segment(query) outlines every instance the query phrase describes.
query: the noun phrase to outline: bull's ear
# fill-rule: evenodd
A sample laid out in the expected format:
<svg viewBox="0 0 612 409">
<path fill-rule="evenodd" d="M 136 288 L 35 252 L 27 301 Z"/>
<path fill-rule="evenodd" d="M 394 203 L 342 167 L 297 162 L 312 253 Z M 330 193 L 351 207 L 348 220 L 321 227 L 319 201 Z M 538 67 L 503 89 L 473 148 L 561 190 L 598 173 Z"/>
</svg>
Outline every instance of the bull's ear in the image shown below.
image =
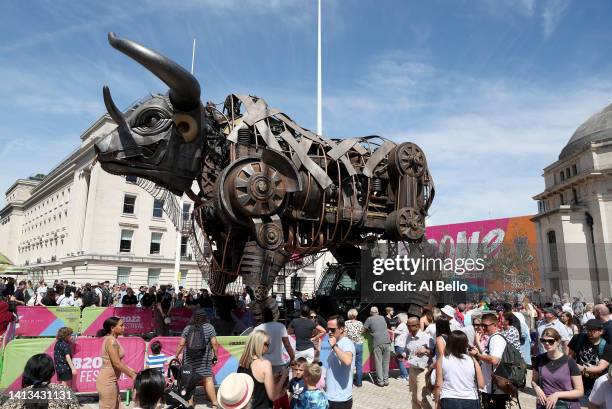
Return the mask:
<svg viewBox="0 0 612 409">
<path fill-rule="evenodd" d="M 181 135 L 185 142 L 189 143 L 196 139 L 199 131 L 199 127 L 195 119 L 190 115 L 183 113 L 178 113 L 173 116 L 173 121 L 175 124 L 177 130 Z"/>
</svg>

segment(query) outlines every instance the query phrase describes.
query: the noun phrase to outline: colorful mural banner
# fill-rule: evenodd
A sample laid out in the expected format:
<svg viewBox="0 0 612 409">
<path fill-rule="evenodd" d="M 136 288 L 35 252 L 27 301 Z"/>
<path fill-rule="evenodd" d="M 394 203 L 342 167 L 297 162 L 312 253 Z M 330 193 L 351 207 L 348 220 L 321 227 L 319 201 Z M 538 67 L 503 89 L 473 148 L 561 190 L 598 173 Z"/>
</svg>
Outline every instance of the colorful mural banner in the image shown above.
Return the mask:
<svg viewBox="0 0 612 409">
<path fill-rule="evenodd" d="M 170 331 L 175 332 L 181 333 L 188 324 L 193 314 L 193 309 L 183 307 L 181 308 L 173 308 L 170 312 L 171 323 L 169 324 Z"/>
<path fill-rule="evenodd" d="M 19 323 L 16 329 L 16 336 L 38 336 L 42 337 L 51 336 L 56 336 L 58 330 L 63 327 L 71 327 L 75 333 L 79 332 L 81 317 L 81 311 L 79 307 L 55 307 L 33 306 L 18 306 Z"/>
<path fill-rule="evenodd" d="M 96 334 L 103 326 L 104 321 L 108 318 L 114 316 L 114 308 L 102 307 L 87 307 L 82 310 L 81 327 L 81 334 L 88 336 L 96 336 Z"/>
<path fill-rule="evenodd" d="M 216 337 L 219 343 L 219 347 L 217 351 L 218 362 L 213 368 L 215 384 L 220 384 L 226 376 L 235 372 L 238 368 L 238 363 L 243 351 L 248 337 L 244 336 L 226 336 L 222 337 Z M 150 340 L 149 346 L 153 342 L 157 341 L 161 343 L 162 347 L 162 353 L 170 357 L 168 361 L 175 356 L 181 337 L 156 337 Z"/>
<path fill-rule="evenodd" d="M 125 325 L 125 335 L 138 335 L 152 332 L 155 328 L 155 325 L 152 310 L 148 308 L 134 307 L 114 307 L 113 315 L 122 319 Z"/>
<path fill-rule="evenodd" d="M 78 337 L 75 345 L 73 357 L 73 361 L 78 373 L 73 380 L 73 389 L 77 392 L 96 392 L 96 379 L 103 365 L 103 361 L 101 355 L 103 343 L 105 338 L 98 338 Z M 126 365 L 138 372 L 144 368 L 144 360 L 146 348 L 146 343 L 141 337 L 120 337 L 118 340 L 125 353 L 123 361 Z M 119 379 L 119 386 L 120 390 L 126 390 L 133 387 L 133 381 L 123 373 Z"/>
<path fill-rule="evenodd" d="M 536 229 L 535 225 L 531 220 L 532 216 L 521 216 L 517 217 L 477 221 L 427 227 L 426 232 L 427 240 L 438 248 L 439 252 L 445 257 L 456 258 L 483 258 L 487 260 L 486 272 L 463 277 L 469 285 L 469 291 L 474 292 L 509 291 L 513 292 L 540 288 L 541 284 L 537 255 Z"/>
<path fill-rule="evenodd" d="M 21 378 L 27 360 L 32 356 L 39 353 L 46 353 L 53 357 L 53 349 L 55 342 L 55 338 L 33 338 L 31 339 L 16 339 L 8 343 L 3 353 L 3 359 L 4 363 L 0 378 L 0 389 L 17 390 L 21 389 Z M 51 381 L 56 383 L 56 376 L 54 376 Z M 7 357 L 10 357 L 10 365 L 7 361 Z"/>
<path fill-rule="evenodd" d="M 3 365 L 0 380 L 0 389 L 17 390 L 21 388 L 22 375 L 27 359 L 36 354 L 45 353 L 53 357 L 53 351 L 55 344 L 55 338 L 34 338 L 32 339 L 17 339 L 10 342 L 4 352 L 4 359 L 10 355 L 10 365 Z M 95 382 L 103 363 L 101 353 L 104 338 L 78 337 L 73 347 L 73 362 L 78 372 L 73 380 L 72 389 L 76 392 L 96 392 Z M 144 360 L 146 345 L 145 341 L 139 337 L 120 337 L 119 341 L 125 352 L 123 362 L 138 372 L 144 368 Z M 130 389 L 133 385 L 132 380 L 122 375 L 119 380 L 120 390 Z M 56 383 L 56 375 L 51 380 Z"/>
</svg>

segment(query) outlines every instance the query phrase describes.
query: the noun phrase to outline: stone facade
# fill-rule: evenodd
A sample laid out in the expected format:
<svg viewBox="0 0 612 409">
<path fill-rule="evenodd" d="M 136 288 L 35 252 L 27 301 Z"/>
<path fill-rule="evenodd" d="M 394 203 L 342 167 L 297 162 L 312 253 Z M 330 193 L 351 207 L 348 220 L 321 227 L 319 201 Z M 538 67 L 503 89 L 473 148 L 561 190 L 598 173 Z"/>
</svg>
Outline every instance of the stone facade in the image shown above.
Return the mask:
<svg viewBox="0 0 612 409">
<path fill-rule="evenodd" d="M 600 295 L 609 298 L 611 294 L 612 252 L 612 105 L 593 116 L 579 127 L 561 153 L 558 160 L 544 169 L 545 190 L 534 197 L 538 202 L 538 213 L 532 220 L 536 223 L 538 235 L 538 255 L 546 294 L 550 296 L 556 291 L 559 295 L 583 296 L 586 301 L 597 301 Z"/>
<path fill-rule="evenodd" d="M 116 127 L 108 116 L 103 116 L 82 134 L 80 146 L 41 180 L 19 179 L 6 191 L 6 205 L 0 212 L 0 251 L 17 265 L 24 267 L 32 279 L 43 277 L 47 280 L 63 279 L 79 283 L 104 281 L 125 282 L 137 287 L 146 284 L 175 282 L 174 262 L 177 249 L 177 231 L 172 223 L 154 202 L 154 198 L 138 186 L 125 178 L 105 173 L 94 160 L 93 140 Z M 205 285 L 188 243 L 179 250 L 183 254 L 178 283 L 187 287 L 198 288 Z M 184 204 L 192 206 L 190 201 L 184 197 Z"/>
</svg>

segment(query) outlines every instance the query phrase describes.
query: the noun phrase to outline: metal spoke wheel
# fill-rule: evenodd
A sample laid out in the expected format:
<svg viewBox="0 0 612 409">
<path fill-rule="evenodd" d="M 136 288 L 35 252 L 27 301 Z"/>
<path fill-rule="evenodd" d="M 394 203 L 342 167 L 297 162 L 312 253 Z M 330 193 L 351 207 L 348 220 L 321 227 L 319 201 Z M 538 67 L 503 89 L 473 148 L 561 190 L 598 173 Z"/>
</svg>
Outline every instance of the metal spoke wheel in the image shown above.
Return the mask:
<svg viewBox="0 0 612 409">
<path fill-rule="evenodd" d="M 427 165 L 424 153 L 419 146 L 411 142 L 401 143 L 395 150 L 393 150 L 390 155 L 390 161 L 396 168 L 400 174 L 404 174 L 413 177 L 420 177 L 423 173 L 427 166 Z"/>
<path fill-rule="evenodd" d="M 407 240 L 418 241 L 425 235 L 425 217 L 417 210 L 410 207 L 404 207 L 389 214 L 385 223 L 385 229 L 390 238 L 394 240 Z"/>
</svg>

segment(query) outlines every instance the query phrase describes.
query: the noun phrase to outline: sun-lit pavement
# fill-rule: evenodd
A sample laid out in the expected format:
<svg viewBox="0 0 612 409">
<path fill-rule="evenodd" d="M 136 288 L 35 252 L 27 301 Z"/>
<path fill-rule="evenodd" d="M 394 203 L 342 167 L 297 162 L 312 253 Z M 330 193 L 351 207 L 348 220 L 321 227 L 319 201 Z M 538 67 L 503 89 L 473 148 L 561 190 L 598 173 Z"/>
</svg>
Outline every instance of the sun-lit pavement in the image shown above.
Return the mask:
<svg viewBox="0 0 612 409">
<path fill-rule="evenodd" d="M 410 396 L 407 383 L 391 378 L 389 387 L 379 387 L 373 384 L 368 381 L 364 381 L 362 388 L 353 388 L 353 395 L 354 401 L 353 408 L 358 409 L 368 409 L 372 408 L 381 409 L 411 409 Z M 529 386 L 525 392 L 521 392 L 520 397 L 521 409 L 536 409 L 536 401 L 533 392 Z M 196 399 L 196 409 L 210 408 L 210 403 L 206 402 L 202 393 L 199 390 Z M 82 406 L 93 409 L 98 407 L 97 403 L 86 403 Z M 528 375 L 527 384 L 530 385 L 531 377 L 531 371 L 528 371 Z"/>
</svg>

